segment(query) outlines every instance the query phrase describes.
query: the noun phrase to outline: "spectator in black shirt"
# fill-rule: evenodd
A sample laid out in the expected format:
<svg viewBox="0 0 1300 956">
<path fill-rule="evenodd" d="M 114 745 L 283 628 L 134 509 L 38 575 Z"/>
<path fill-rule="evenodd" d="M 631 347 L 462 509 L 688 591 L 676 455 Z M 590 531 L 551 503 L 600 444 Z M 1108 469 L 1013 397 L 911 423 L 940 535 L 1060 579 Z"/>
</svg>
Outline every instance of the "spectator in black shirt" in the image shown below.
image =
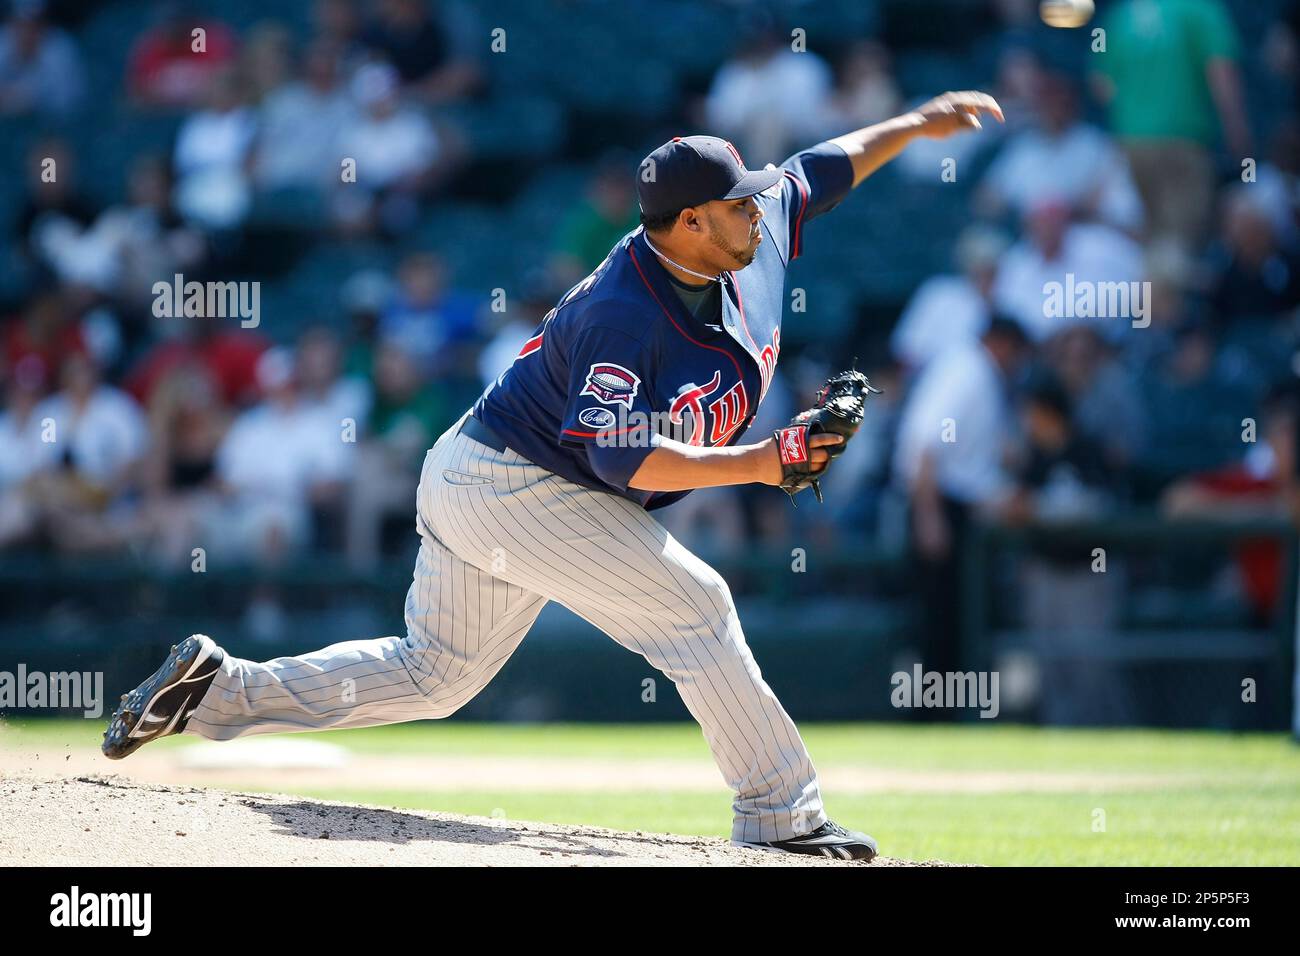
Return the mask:
<svg viewBox="0 0 1300 956">
<path fill-rule="evenodd" d="M 479 71 L 474 63 L 457 55 L 452 37 L 439 16 L 435 16 L 427 0 L 383 0 L 378 6 L 378 17 L 365 33 L 364 42 L 395 67 L 407 92 L 429 103 L 439 103 L 459 99 L 471 92 L 479 83 Z"/>
<path fill-rule="evenodd" d="M 1022 411 L 1027 448 L 1017 471 L 1019 491 L 1008 509 L 1008 517 L 1025 520 L 1052 520 L 1084 516 L 1096 512 L 1109 503 L 1116 479 L 1103 448 L 1076 428 L 1069 394 L 1059 380 L 1049 373 L 1042 373 L 1031 383 Z"/>
<path fill-rule="evenodd" d="M 1120 555 L 1112 555 L 1105 573 L 1098 573 L 1096 553 L 1069 540 L 1054 537 L 1034 542 L 1020 564 L 1022 617 L 1037 652 L 1040 677 L 1039 718 L 1054 724 L 1079 724 L 1128 717 L 1129 689 L 1106 661 L 1096 655 L 1096 644 L 1116 623 L 1123 570 Z M 1105 514 L 1112 507 L 1114 479 L 1101 447 L 1075 429 L 1068 392 L 1054 377 L 1043 376 L 1030 386 L 1022 414 L 1028 448 L 1017 474 L 1019 488 L 1005 517 L 1035 524 L 1084 520 Z"/>
<path fill-rule="evenodd" d="M 1253 185 L 1241 184 L 1229 192 L 1224 202 L 1222 253 L 1225 261 L 1211 289 L 1211 302 L 1219 322 L 1226 325 L 1235 319 L 1275 317 L 1300 307 L 1300 263 L 1294 251 L 1285 249 L 1280 242 L 1273 216 L 1252 194 Z"/>
<path fill-rule="evenodd" d="M 51 138 L 35 143 L 26 157 L 27 193 L 16 219 L 13 232 L 16 247 L 23 249 L 32 261 L 43 262 L 42 246 L 47 242 L 56 241 L 61 229 L 65 232 L 70 225 L 77 233 L 93 224 L 100 212 L 100 207 L 83 193 L 78 186 L 72 153 L 61 139 Z"/>
</svg>

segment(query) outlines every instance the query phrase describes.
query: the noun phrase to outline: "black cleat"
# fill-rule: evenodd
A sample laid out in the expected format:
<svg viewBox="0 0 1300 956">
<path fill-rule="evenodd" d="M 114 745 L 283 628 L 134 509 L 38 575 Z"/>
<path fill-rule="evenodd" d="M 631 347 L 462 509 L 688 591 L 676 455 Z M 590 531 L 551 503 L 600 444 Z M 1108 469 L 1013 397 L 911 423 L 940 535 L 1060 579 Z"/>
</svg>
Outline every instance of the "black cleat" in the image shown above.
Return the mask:
<svg viewBox="0 0 1300 956">
<path fill-rule="evenodd" d="M 877 854 L 877 844 L 873 838 L 862 833 L 848 830 L 830 820 L 814 830 L 785 840 L 766 842 L 733 841 L 734 845 L 758 849 L 829 857 L 837 859 L 871 861 Z"/>
<path fill-rule="evenodd" d="M 120 759 L 132 753 L 145 743 L 180 732 L 208 689 L 224 658 L 224 653 L 208 636 L 196 634 L 175 645 L 159 670 L 129 694 L 123 696 L 104 736 L 101 750 L 109 759 Z"/>
</svg>

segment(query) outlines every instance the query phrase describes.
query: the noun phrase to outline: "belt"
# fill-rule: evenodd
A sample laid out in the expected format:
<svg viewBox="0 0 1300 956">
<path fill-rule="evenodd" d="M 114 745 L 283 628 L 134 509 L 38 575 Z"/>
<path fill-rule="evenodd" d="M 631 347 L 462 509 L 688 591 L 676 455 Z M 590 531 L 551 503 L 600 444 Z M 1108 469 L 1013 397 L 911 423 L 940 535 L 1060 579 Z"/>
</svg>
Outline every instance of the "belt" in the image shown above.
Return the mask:
<svg viewBox="0 0 1300 956">
<path fill-rule="evenodd" d="M 491 429 L 472 415 L 467 416 L 461 426 L 459 433 L 492 449 L 499 452 L 505 452 L 509 446 Z"/>
</svg>

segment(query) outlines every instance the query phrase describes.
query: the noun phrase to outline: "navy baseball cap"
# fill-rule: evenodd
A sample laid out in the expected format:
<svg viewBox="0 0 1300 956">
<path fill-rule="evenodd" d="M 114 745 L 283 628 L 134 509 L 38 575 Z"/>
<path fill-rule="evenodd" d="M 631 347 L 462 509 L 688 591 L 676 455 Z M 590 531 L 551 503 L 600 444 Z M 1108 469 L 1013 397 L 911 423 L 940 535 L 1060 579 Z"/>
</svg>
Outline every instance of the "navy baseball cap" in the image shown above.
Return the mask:
<svg viewBox="0 0 1300 956">
<path fill-rule="evenodd" d="M 715 200 L 734 200 L 756 195 L 781 181 L 783 171 L 774 167 L 753 171 L 746 169 L 739 153 L 731 143 L 718 137 L 702 136 L 675 137 L 649 154 L 638 169 L 637 190 L 642 214 L 647 217 L 655 217 Z"/>
</svg>

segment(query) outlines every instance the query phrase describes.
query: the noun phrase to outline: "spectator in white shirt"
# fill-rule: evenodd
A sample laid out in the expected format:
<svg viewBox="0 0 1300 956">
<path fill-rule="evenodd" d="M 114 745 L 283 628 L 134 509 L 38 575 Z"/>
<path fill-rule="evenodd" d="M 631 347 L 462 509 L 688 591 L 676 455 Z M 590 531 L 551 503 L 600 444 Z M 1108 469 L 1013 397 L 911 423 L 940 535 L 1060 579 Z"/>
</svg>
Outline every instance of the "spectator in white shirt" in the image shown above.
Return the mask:
<svg viewBox="0 0 1300 956">
<path fill-rule="evenodd" d="M 35 356 L 25 356 L 11 371 L 5 397 L 5 406 L 0 412 L 0 491 L 14 487 L 53 464 L 55 457 L 53 444 L 41 441 L 40 417 L 36 413 L 45 377 L 43 363 Z"/>
<path fill-rule="evenodd" d="M 972 226 L 962 233 L 956 245 L 956 258 L 961 274 L 935 276 L 924 281 L 910 299 L 891 336 L 890 345 L 893 356 L 907 371 L 914 374 L 926 366 L 931 360 L 953 348 L 963 346 L 976 341 L 992 316 L 991 297 L 1000 259 L 1008 247 L 1006 237 L 983 226 Z"/>
<path fill-rule="evenodd" d="M 900 113 L 902 97 L 892 72 L 892 64 L 888 48 L 877 40 L 862 40 L 854 44 L 844 58 L 840 69 L 841 81 L 834 98 L 833 110 L 836 126 L 845 129 L 856 129 L 884 121 Z"/>
<path fill-rule="evenodd" d="M 38 515 L 28 485 L 55 466 L 57 459 L 54 443 L 42 441 L 42 421 L 37 412 L 46 377 L 43 362 L 33 354 L 18 361 L 10 371 L 5 394 L 5 406 L 0 412 L 0 548 L 22 540 L 33 531 Z"/>
<path fill-rule="evenodd" d="M 1025 335 L 1016 322 L 1003 318 L 994 318 L 978 340 L 952 349 L 924 369 L 907 399 L 900 422 L 895 459 L 895 476 L 916 495 L 929 499 L 939 495 L 968 506 L 995 505 L 1010 487 L 1003 460 L 1006 447 L 1014 432 L 1014 417 L 1006 399 L 1007 382 L 1025 355 Z M 921 534 L 926 547 L 936 553 L 942 550 L 941 534 Z"/>
<path fill-rule="evenodd" d="M 209 529 L 220 557 L 274 559 L 308 544 L 312 506 L 338 502 L 352 464 L 354 449 L 330 409 L 302 401 L 295 378 L 293 354 L 284 348 L 269 349 L 259 361 L 258 380 L 266 400 L 238 417 L 217 451 L 217 472 L 227 503 Z"/>
<path fill-rule="evenodd" d="M 706 126 L 734 143 L 751 168 L 761 168 L 765 163 L 780 163 L 795 146 L 817 141 L 826 135 L 833 93 L 833 75 L 827 63 L 811 51 L 794 52 L 787 34 L 783 36 L 772 23 L 764 23 L 739 44 L 739 52 L 718 69 L 704 104 Z"/>
<path fill-rule="evenodd" d="M 1072 223 L 1069 203 L 1053 196 L 1035 200 L 1025 215 L 1025 236 L 1003 256 L 994 285 L 993 298 L 996 309 L 1020 322 L 1034 341 L 1042 342 L 1076 322 L 1096 323 L 1106 337 L 1118 337 L 1126 332 L 1135 316 L 1080 315 L 1068 290 L 1081 290 L 1091 284 L 1095 309 L 1109 308 L 1107 296 L 1098 294 L 1110 283 L 1138 283 L 1143 277 L 1142 247 L 1119 231 L 1099 223 Z M 1049 295 L 1049 289 L 1054 284 L 1064 290 L 1059 298 Z"/>
<path fill-rule="evenodd" d="M 187 218 L 214 229 L 232 228 L 242 222 L 251 205 L 251 188 L 246 170 L 256 134 L 256 115 L 248 105 L 238 75 L 226 71 L 212 85 L 208 108 L 189 117 L 179 130 L 174 155 L 174 165 L 178 180 L 178 207 Z"/>
<path fill-rule="evenodd" d="M 997 216 L 1009 212 L 1019 218 L 1038 202 L 1048 198 L 1068 202 L 1082 220 L 1096 220 L 1133 235 L 1143 227 L 1143 207 L 1124 156 L 1105 132 L 1079 119 L 1076 93 L 1069 79 L 1060 74 L 1044 73 L 1039 82 L 1040 93 L 1035 102 L 1037 125 L 1012 137 L 1001 150 L 982 180 L 976 205 L 987 215 Z"/>
<path fill-rule="evenodd" d="M 65 359 L 61 371 L 63 389 L 34 407 L 21 440 L 33 456 L 32 467 L 18 490 L 18 497 L 6 501 L 0 544 L 42 533 L 62 552 L 105 551 L 121 544 L 135 506 L 130 492 L 139 486 L 143 459 L 150 443 L 144 415 L 127 394 L 100 382 L 96 365 L 85 352 L 74 352 Z M 19 428 L 16 414 L 8 427 Z"/>
<path fill-rule="evenodd" d="M 912 552 L 922 616 L 920 655 L 925 668 L 943 671 L 960 670 L 961 624 L 961 560 L 967 528 L 977 512 L 997 511 L 1008 499 L 1014 487 L 1005 464 L 1007 448 L 1014 436 L 1015 421 L 1004 392 L 1028 352 L 1025 334 L 1014 321 L 994 317 L 978 342 L 952 350 L 927 366 L 907 398 L 899 428 L 894 463 L 895 481 L 904 488 L 911 503 Z"/>
<path fill-rule="evenodd" d="M 302 400 L 308 405 L 324 411 L 342 428 L 346 422 L 359 423 L 366 419 L 371 403 L 371 386 L 367 379 L 357 376 L 345 376 L 341 374 L 342 355 L 339 336 L 328 326 L 314 326 L 304 331 L 298 340 L 296 351 L 296 374 Z"/>
<path fill-rule="evenodd" d="M 89 355 L 74 352 L 65 362 L 62 371 L 63 389 L 37 406 L 36 417 L 53 421 L 57 455 L 64 466 L 88 487 L 109 499 L 129 482 L 132 469 L 139 464 L 149 444 L 147 425 L 140 409 L 126 393 L 100 382 L 97 370 Z"/>
<path fill-rule="evenodd" d="M 421 178 L 438 158 L 439 142 L 432 124 L 419 112 L 401 105 L 398 75 L 388 64 L 372 63 L 359 70 L 352 83 L 352 95 L 358 111 L 344 132 L 342 146 L 343 155 L 357 160 L 358 183 L 373 189 L 383 189 Z"/>
<path fill-rule="evenodd" d="M 183 222 L 172 205 L 172 177 L 165 158 L 143 155 L 135 158 L 128 173 L 128 200 L 104 211 L 91 226 L 81 231 L 66 223 L 61 231 L 48 233 L 59 240 L 46 245 L 47 261 L 63 282 L 86 285 L 114 298 L 131 308 L 147 309 L 154 296 L 153 287 L 160 277 L 169 276 L 198 265 L 208 250 L 202 231 Z"/>
<path fill-rule="evenodd" d="M 542 319 L 563 292 L 558 292 L 551 273 L 542 266 L 526 272 L 522 278 L 523 288 L 517 297 L 515 306 L 501 311 L 487 310 L 484 315 L 486 341 L 478 355 L 477 364 L 480 380 L 484 386 L 491 384 L 514 362 L 525 343 L 533 335 Z"/>
<path fill-rule="evenodd" d="M 402 104 L 399 76 L 393 67 L 385 63 L 369 63 L 358 70 L 350 86 L 355 109 L 339 136 L 338 149 L 340 156 L 355 162 L 356 182 L 339 192 L 336 214 L 343 225 L 365 232 L 379 225 L 392 232 L 400 232 L 412 223 L 418 210 L 417 198 L 433 186 L 436 172 L 445 176 L 448 166 L 446 149 L 432 122 L 423 113 Z"/>
<path fill-rule="evenodd" d="M 70 113 L 81 101 L 85 91 L 84 73 L 79 53 L 72 39 L 62 31 L 47 24 L 44 18 L 44 4 L 39 0 L 14 0 L 12 17 L 0 30 L 0 115 L 25 115 L 56 116 Z"/>
<path fill-rule="evenodd" d="M 260 188 L 270 190 L 291 188 L 320 189 L 340 179 L 340 164 L 337 143 L 352 114 L 352 106 L 339 80 L 339 55 L 332 45 L 318 40 L 305 53 L 301 79 L 278 88 L 265 99 L 260 108 L 255 177 Z"/>
</svg>

